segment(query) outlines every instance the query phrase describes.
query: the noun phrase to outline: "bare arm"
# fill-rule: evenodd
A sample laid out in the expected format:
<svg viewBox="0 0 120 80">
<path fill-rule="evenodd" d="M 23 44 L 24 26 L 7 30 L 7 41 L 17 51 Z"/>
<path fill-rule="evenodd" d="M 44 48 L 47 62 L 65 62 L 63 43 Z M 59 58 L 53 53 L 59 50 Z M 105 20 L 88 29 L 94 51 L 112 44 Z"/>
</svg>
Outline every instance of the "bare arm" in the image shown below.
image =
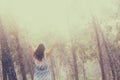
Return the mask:
<svg viewBox="0 0 120 80">
<path fill-rule="evenodd" d="M 46 52 L 46 58 L 48 58 L 52 53 L 56 46 L 57 45 L 53 45 L 49 50 L 50 51 Z"/>
</svg>

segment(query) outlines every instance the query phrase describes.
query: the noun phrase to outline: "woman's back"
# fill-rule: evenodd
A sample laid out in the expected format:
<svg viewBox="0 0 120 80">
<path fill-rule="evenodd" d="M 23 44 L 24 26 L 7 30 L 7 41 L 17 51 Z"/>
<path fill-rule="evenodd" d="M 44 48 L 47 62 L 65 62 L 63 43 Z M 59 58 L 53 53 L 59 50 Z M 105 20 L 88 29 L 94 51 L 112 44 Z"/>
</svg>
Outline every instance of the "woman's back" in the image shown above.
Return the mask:
<svg viewBox="0 0 120 80">
<path fill-rule="evenodd" d="M 35 67 L 34 80 L 50 80 L 50 73 L 49 69 L 48 64 L 45 58 L 43 58 L 42 61 L 39 61 L 35 59 Z"/>
<path fill-rule="evenodd" d="M 35 68 L 34 72 L 35 70 L 34 75 L 34 80 L 51 80 L 50 70 L 49 69 L 48 64 L 46 59 L 48 59 L 48 58 L 52 52 L 55 46 L 52 47 L 49 51 L 45 53 L 45 48 L 43 44 L 40 44 L 36 50 L 33 56 L 34 56 L 35 60 L 34 58 L 35 64 L 36 65 Z M 45 55 L 46 55 L 46 56 L 45 57 Z"/>
</svg>

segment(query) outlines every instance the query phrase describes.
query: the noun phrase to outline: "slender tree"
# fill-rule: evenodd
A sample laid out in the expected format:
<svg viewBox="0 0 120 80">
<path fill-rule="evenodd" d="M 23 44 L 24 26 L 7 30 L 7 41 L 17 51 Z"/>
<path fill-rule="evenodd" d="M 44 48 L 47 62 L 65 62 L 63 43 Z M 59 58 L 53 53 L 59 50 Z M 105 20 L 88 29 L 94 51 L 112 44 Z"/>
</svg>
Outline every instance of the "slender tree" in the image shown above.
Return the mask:
<svg viewBox="0 0 120 80">
<path fill-rule="evenodd" d="M 85 67 L 85 54 L 86 54 L 83 48 L 80 46 L 79 54 L 81 49 L 82 54 L 81 52 L 81 58 L 82 62 L 83 72 L 84 80 L 87 80 L 86 72 Z"/>
<path fill-rule="evenodd" d="M 3 75 L 3 80 L 8 80 L 6 79 L 13 80 L 17 80 L 16 73 L 14 67 L 14 66 L 10 52 L 10 51 L 7 40 L 3 27 L 1 23 L 0 24 L 0 33 L 1 31 L 0 37 L 0 41 L 2 53 L 2 61 Z M 7 78 L 7 76 L 8 76 L 8 77 Z"/>
<path fill-rule="evenodd" d="M 93 26 L 95 33 L 97 45 L 98 49 L 99 61 L 100 66 L 101 70 L 101 72 L 102 80 L 106 80 L 106 76 L 105 71 L 103 58 L 101 45 L 99 37 L 100 36 L 98 32 L 98 30 L 96 22 L 95 22 L 93 18 Z"/>
<path fill-rule="evenodd" d="M 52 76 L 52 80 L 56 80 L 56 78 L 55 75 L 56 77 L 54 68 L 55 62 L 54 64 L 53 55 L 50 59 L 51 64 Z"/>
<path fill-rule="evenodd" d="M 23 56 L 24 54 L 23 50 L 20 44 L 18 33 L 17 31 L 14 35 L 16 42 L 17 46 L 16 50 L 17 48 L 18 54 L 18 60 L 20 67 L 20 71 L 22 76 L 22 80 L 27 80 L 25 68 L 23 60 L 24 60 Z"/>
<path fill-rule="evenodd" d="M 33 57 L 32 56 L 34 55 L 27 55 L 29 54 L 33 53 L 32 54 L 34 53 L 32 46 L 28 45 L 30 46 L 26 49 L 29 51 L 25 53 L 28 53 L 24 55 L 25 61 L 27 65 L 31 78 L 31 80 L 33 80 L 34 70 L 34 66 Z"/>
<path fill-rule="evenodd" d="M 101 34 L 104 46 L 105 46 L 106 54 L 107 54 L 109 63 L 112 73 L 113 80 L 117 80 L 115 78 L 115 69 L 114 65 L 115 67 L 114 62 L 112 58 L 111 53 L 108 46 L 104 36 L 102 31 L 100 27 L 99 26 L 99 30 Z"/>
<path fill-rule="evenodd" d="M 109 46 L 111 43 L 108 44 L 109 41 L 106 36 L 106 39 L 103 33 L 102 29 L 101 29 L 99 24 L 97 24 L 98 28 L 98 32 L 100 33 L 103 43 L 103 47 L 105 47 L 106 53 L 108 59 L 106 60 L 108 60 L 108 64 L 110 67 L 110 71 L 107 72 L 110 73 L 111 73 L 111 77 L 109 77 L 110 80 L 112 76 L 112 80 L 119 80 L 120 79 L 119 74 L 120 67 L 119 69 L 120 65 L 119 64 L 119 58 L 116 56 L 117 54 L 111 50 L 110 46 Z M 96 21 L 95 19 L 96 23 L 98 23 L 97 20 Z M 106 40 L 107 38 L 107 42 Z M 113 46 L 113 45 L 112 44 L 112 46 Z M 108 67 L 107 66 L 107 68 L 108 68 Z"/>
<path fill-rule="evenodd" d="M 74 68 L 74 72 L 75 80 L 79 80 L 78 72 L 78 68 L 76 55 L 76 48 L 74 47 L 72 47 L 72 52 L 73 60 Z"/>
</svg>

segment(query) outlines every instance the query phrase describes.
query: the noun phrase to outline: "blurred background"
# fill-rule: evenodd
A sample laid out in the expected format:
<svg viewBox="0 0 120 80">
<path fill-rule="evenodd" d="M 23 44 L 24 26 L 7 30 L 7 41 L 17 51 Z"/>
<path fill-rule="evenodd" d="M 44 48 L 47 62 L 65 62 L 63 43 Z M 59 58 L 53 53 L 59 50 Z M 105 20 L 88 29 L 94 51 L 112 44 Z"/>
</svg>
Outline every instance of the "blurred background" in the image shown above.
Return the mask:
<svg viewBox="0 0 120 80">
<path fill-rule="evenodd" d="M 46 51 L 50 49 L 57 42 L 57 48 L 53 52 L 48 61 L 50 66 L 52 76 L 52 80 L 120 80 L 120 10 L 119 12 L 120 6 L 120 0 L 0 0 L 0 46 L 1 44 L 0 51 L 0 57 L 1 61 L 0 72 L 0 80 L 33 80 L 33 75 L 35 66 L 32 55 L 40 43 L 44 44 L 46 48 Z"/>
</svg>

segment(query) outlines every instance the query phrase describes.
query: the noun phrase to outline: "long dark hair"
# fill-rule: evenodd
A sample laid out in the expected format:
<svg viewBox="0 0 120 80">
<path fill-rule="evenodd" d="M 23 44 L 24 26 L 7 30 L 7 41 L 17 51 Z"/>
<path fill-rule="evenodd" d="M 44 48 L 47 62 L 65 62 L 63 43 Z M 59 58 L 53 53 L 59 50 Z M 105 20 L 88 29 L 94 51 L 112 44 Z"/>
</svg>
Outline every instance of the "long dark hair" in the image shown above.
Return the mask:
<svg viewBox="0 0 120 80">
<path fill-rule="evenodd" d="M 43 57 L 44 59 L 44 54 L 45 48 L 43 44 L 40 44 L 36 50 L 34 54 L 34 56 L 37 60 L 42 61 Z"/>
</svg>

